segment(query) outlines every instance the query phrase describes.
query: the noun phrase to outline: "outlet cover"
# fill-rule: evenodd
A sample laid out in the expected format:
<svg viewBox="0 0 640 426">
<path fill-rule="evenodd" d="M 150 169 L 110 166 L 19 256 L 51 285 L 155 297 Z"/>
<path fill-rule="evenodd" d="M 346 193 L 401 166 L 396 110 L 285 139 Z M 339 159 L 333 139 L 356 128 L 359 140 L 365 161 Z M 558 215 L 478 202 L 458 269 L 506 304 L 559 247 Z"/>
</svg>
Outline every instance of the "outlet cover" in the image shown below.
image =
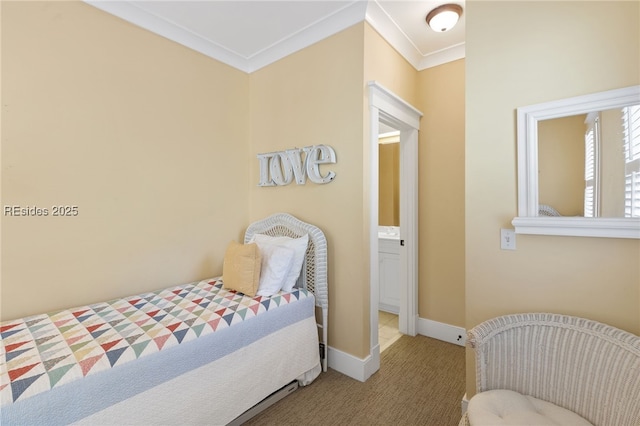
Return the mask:
<svg viewBox="0 0 640 426">
<path fill-rule="evenodd" d="M 516 250 L 516 239 L 515 230 L 511 229 L 501 229 L 501 249 L 506 250 Z"/>
</svg>

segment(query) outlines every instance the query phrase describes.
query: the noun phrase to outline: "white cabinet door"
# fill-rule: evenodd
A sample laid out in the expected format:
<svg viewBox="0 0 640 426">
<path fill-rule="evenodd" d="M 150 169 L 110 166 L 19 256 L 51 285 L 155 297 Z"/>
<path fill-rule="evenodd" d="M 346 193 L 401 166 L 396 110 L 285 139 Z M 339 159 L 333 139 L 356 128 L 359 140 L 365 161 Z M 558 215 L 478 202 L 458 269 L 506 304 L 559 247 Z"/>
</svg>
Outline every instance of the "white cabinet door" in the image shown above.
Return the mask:
<svg viewBox="0 0 640 426">
<path fill-rule="evenodd" d="M 379 309 L 385 311 L 399 314 L 399 280 L 400 276 L 399 253 L 399 248 L 395 247 L 390 249 L 388 245 L 383 247 L 383 244 L 380 244 L 379 259 Z M 400 244 L 396 240 L 395 244 Z"/>
</svg>

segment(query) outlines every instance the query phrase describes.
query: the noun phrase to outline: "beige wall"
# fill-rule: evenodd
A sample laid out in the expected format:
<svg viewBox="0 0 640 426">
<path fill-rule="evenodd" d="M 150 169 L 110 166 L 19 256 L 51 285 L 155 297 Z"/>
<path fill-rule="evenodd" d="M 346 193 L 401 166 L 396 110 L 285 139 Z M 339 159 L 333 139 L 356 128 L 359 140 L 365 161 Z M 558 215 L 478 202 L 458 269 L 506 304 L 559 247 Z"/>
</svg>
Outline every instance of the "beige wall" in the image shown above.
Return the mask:
<svg viewBox="0 0 640 426">
<path fill-rule="evenodd" d="M 365 81 L 376 80 L 414 106 L 424 114 L 420 123 L 418 155 L 418 193 L 419 268 L 418 275 L 418 317 L 461 327 L 465 326 L 464 297 L 464 269 L 459 266 L 464 263 L 464 167 L 465 161 L 464 148 L 465 62 L 461 60 L 417 72 L 377 33 L 367 24 L 365 34 Z M 368 115 L 368 104 L 364 105 L 364 111 Z"/>
<path fill-rule="evenodd" d="M 465 68 L 464 59 L 417 72 L 377 33 L 368 24 L 365 28 L 365 81 L 376 80 L 400 96 L 423 113 L 419 137 L 419 170 L 418 174 L 419 196 L 419 278 L 418 299 L 419 317 L 458 326 L 465 326 L 464 301 L 464 269 L 459 267 L 464 261 L 464 118 Z M 368 114 L 368 104 L 363 108 Z"/>
<path fill-rule="evenodd" d="M 418 74 L 415 69 L 374 30 L 369 24 L 364 24 L 364 31 L 365 40 L 364 49 L 364 83 L 371 81 L 376 81 L 399 96 L 410 104 L 416 107 L 418 98 L 416 88 Z M 369 112 L 368 101 L 368 94 L 366 92 L 364 109 L 367 125 Z"/>
<path fill-rule="evenodd" d="M 539 203 L 551 206 L 564 216 L 584 216 L 585 163 L 585 114 L 540 121 L 538 125 L 538 167 Z"/>
<path fill-rule="evenodd" d="M 379 210 L 378 223 L 382 226 L 399 226 L 399 189 L 399 142 L 393 143 L 380 143 L 379 148 Z"/>
<path fill-rule="evenodd" d="M 516 212 L 515 109 L 520 106 L 638 83 L 638 3 L 629 2 L 469 2 L 467 6 L 467 59 L 417 72 L 364 22 L 248 76 L 81 3 L 3 3 L 3 66 L 2 203 L 26 205 L 78 204 L 80 215 L 75 218 L 2 218 L 2 318 L 7 318 L 156 288 L 220 273 L 223 250 L 230 239 L 239 239 L 248 222 L 277 211 L 288 211 L 323 228 L 329 243 L 331 346 L 360 358 L 369 352 L 368 168 L 369 140 L 367 81 L 377 80 L 423 112 L 419 151 L 420 236 L 419 317 L 467 327 L 505 312 L 541 310 L 588 316 L 636 333 L 640 332 L 640 242 L 628 240 L 518 235 L 516 252 L 499 250 L 499 228 L 508 227 Z M 332 184 L 258 188 L 258 153 L 322 143 L 335 147 L 338 163 L 327 167 L 338 175 Z M 469 392 L 473 390 L 473 369 L 469 363 Z M 600 49 L 601 43 L 618 47 Z"/>
<path fill-rule="evenodd" d="M 229 240 L 236 239 L 249 220 L 249 169 L 252 164 L 249 153 L 248 104 L 249 76 L 80 2 L 2 2 L 2 205 L 36 206 L 49 209 L 48 217 L 2 217 L 2 319 L 6 319 L 123 296 L 221 274 L 223 253 Z M 52 217 L 52 205 L 78 205 L 77 217 Z"/>
<path fill-rule="evenodd" d="M 421 124 L 419 144 L 419 212 L 420 260 L 419 317 L 461 327 L 465 325 L 464 299 L 465 271 L 460 265 L 464 264 L 465 248 L 465 150 L 465 60 L 459 60 L 421 71 L 418 80 L 416 93 L 418 97 L 417 106 L 424 114 Z"/>
<path fill-rule="evenodd" d="M 419 74 L 366 23 L 359 24 L 249 75 L 240 72 L 79 2 L 51 3 L 2 3 L 3 67 L 2 204 L 47 207 L 56 204 L 75 204 L 80 214 L 73 218 L 2 217 L 2 318 L 6 319 L 135 293 L 220 274 L 224 250 L 230 239 L 241 240 L 244 227 L 251 221 L 278 211 L 287 211 L 322 228 L 327 236 L 329 247 L 330 317 L 330 346 L 361 358 L 369 355 L 369 334 L 368 181 L 369 135 L 367 81 L 376 80 L 424 110 L 436 110 L 442 99 L 418 94 Z M 327 143 L 337 151 L 337 164 L 322 168 L 337 172 L 332 184 L 259 188 L 257 153 Z M 435 308 L 438 293 L 462 305 L 462 297 L 449 275 L 438 280 L 440 291 L 428 290 L 421 271 L 420 294 L 430 294 L 434 312 L 421 301 L 421 317 L 459 324 L 462 314 L 439 315 Z M 421 214 L 420 226 L 424 233 L 425 214 Z M 430 251 L 422 250 L 421 264 Z"/>
<path fill-rule="evenodd" d="M 252 155 L 321 143 L 332 145 L 337 152 L 337 164 L 325 168 L 336 171 L 336 179 L 331 184 L 258 188 L 258 164 L 256 158 L 251 168 L 251 218 L 256 219 L 277 211 L 288 211 L 321 227 L 326 233 L 329 246 L 330 321 L 329 336 L 330 346 L 361 358 L 369 356 L 369 302 L 368 211 L 370 203 L 368 190 L 371 173 L 369 169 L 369 114 L 367 81 L 376 80 L 425 113 L 426 127 L 420 133 L 420 275 L 419 279 L 420 317 L 460 326 L 464 326 L 464 272 L 459 266 L 464 260 L 464 150 L 464 61 L 419 73 L 367 24 L 359 24 L 254 73 L 250 76 L 251 131 Z M 443 219 L 451 229 L 438 230 Z"/>
<path fill-rule="evenodd" d="M 517 251 L 502 251 L 499 247 L 499 228 L 508 227 L 517 210 L 516 185 L 515 109 L 521 106 L 637 84 L 640 78 L 639 2 L 467 2 L 466 11 L 466 249 L 466 326 L 471 327 L 486 319 L 502 314 L 526 311 L 547 311 L 584 316 L 611 324 L 634 333 L 640 333 L 640 240 L 517 235 Z M 467 393 L 473 394 L 475 387 L 474 365 L 469 354 L 467 368 Z"/>
<path fill-rule="evenodd" d="M 363 63 L 363 24 L 359 24 L 251 74 L 250 102 L 251 106 L 250 214 L 252 221 L 276 212 L 288 212 L 319 227 L 324 231 L 328 245 L 329 287 L 329 345 L 363 359 L 369 353 L 368 340 L 369 315 L 368 292 L 368 258 L 362 254 L 367 252 L 364 239 L 365 229 L 362 219 L 364 214 L 363 167 L 362 149 L 363 141 L 362 103 L 363 91 L 362 71 Z M 303 186 L 294 184 L 278 187 L 257 187 L 259 175 L 257 154 L 318 144 L 330 145 L 336 150 L 337 164 L 321 166 L 323 173 L 329 170 L 336 172 L 335 180 L 328 184 L 320 185 L 309 182 Z"/>
</svg>

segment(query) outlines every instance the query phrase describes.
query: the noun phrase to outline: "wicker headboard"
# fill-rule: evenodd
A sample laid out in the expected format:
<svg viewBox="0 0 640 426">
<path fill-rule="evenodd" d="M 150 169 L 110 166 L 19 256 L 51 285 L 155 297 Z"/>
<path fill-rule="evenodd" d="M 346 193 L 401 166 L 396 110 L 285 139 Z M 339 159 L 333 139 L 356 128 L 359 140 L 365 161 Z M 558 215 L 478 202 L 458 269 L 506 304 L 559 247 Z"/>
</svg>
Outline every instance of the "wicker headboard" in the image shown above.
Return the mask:
<svg viewBox="0 0 640 426">
<path fill-rule="evenodd" d="M 264 234 L 272 236 L 287 236 L 293 238 L 298 238 L 306 234 L 310 237 L 300 276 L 295 286 L 305 288 L 314 294 L 317 306 L 321 311 L 321 318 L 317 318 L 317 324 L 320 330 L 320 348 L 323 370 L 327 372 L 327 339 L 328 305 L 327 262 L 327 245 L 325 235 L 318 227 L 304 222 L 287 213 L 278 213 L 253 223 L 246 230 L 244 240 L 245 244 L 249 242 L 255 234 Z"/>
</svg>

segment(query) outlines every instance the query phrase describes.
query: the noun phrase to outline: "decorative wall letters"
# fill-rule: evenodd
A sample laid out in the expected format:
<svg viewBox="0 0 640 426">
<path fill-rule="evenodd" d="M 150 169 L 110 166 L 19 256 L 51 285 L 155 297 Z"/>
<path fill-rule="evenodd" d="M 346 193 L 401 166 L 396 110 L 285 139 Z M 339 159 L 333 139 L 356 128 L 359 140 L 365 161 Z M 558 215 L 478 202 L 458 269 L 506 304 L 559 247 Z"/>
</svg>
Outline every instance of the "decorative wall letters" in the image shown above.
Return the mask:
<svg viewBox="0 0 640 426">
<path fill-rule="evenodd" d="M 320 173 L 320 164 L 336 164 L 336 154 L 332 147 L 325 145 L 315 145 L 302 148 L 296 148 L 283 151 L 260 154 L 257 155 L 260 166 L 260 179 L 259 186 L 281 186 L 290 184 L 295 177 L 296 184 L 301 185 L 305 185 L 307 176 L 313 182 L 319 184 L 323 184 L 331 182 L 335 177 L 335 173 L 331 170 L 324 176 Z M 305 157 L 303 162 L 302 155 L 304 151 Z"/>
</svg>

